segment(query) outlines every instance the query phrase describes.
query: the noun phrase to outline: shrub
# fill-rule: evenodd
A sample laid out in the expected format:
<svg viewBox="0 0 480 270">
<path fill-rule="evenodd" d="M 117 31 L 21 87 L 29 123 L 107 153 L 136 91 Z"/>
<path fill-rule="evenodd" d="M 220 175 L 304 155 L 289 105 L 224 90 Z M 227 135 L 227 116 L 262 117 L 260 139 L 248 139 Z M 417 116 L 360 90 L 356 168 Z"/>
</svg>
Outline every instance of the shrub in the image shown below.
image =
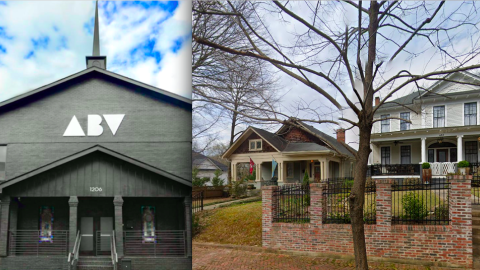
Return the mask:
<svg viewBox="0 0 480 270">
<path fill-rule="evenodd" d="M 423 197 L 423 195 L 415 193 L 416 192 L 407 192 L 402 198 L 402 205 L 405 213 L 404 218 L 410 219 L 413 220 L 420 221 L 424 220 L 427 215 L 428 215 L 428 211 L 426 206 L 424 202 L 426 201 Z"/>
<path fill-rule="evenodd" d="M 434 211 L 434 215 L 436 220 L 448 220 L 449 218 L 449 206 L 447 205 L 441 205 L 437 207 L 436 207 Z"/>
<path fill-rule="evenodd" d="M 201 187 L 205 185 L 209 180 L 210 182 L 210 178 L 207 177 L 201 178 L 198 177 L 199 169 L 196 167 L 194 167 L 192 171 L 192 185 L 195 187 Z"/>
<path fill-rule="evenodd" d="M 220 176 L 222 173 L 223 172 L 219 169 L 218 169 L 214 172 L 214 176 L 211 180 L 213 186 L 216 187 L 223 186 L 224 184 L 224 180 L 220 178 Z"/>
<path fill-rule="evenodd" d="M 192 214 L 192 224 L 193 236 L 197 235 L 201 230 L 200 219 L 198 216 L 199 215 Z"/>
<path fill-rule="evenodd" d="M 303 179 L 303 183 L 301 184 L 305 185 L 308 185 L 310 182 L 309 177 L 306 170 L 305 171 Z"/>
<path fill-rule="evenodd" d="M 246 195 L 247 189 L 247 185 L 244 184 L 244 181 L 240 180 L 236 181 L 233 181 L 232 184 L 232 188 L 229 190 L 231 197 L 235 198 L 239 198 L 247 196 Z"/>
<path fill-rule="evenodd" d="M 465 161 L 462 161 L 458 162 L 458 168 L 465 168 L 470 166 L 470 163 L 469 162 L 464 160 Z"/>
<path fill-rule="evenodd" d="M 422 164 L 422 169 L 430 169 L 430 164 L 427 162 L 423 163 Z"/>
</svg>

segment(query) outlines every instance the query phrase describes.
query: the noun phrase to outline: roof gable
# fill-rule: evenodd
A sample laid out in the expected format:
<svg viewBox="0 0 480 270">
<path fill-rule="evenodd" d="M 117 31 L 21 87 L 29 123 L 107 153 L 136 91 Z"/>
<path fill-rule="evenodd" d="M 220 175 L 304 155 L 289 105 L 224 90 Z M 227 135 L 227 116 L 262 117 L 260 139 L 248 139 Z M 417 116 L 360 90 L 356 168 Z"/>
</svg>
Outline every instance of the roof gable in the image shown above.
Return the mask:
<svg viewBox="0 0 480 270">
<path fill-rule="evenodd" d="M 129 84 L 133 86 L 134 91 L 142 92 L 151 97 L 163 99 L 167 99 L 172 103 L 176 103 L 181 106 L 191 108 L 192 101 L 189 99 L 173 93 L 134 80 L 100 68 L 95 67 L 91 67 L 51 83 L 27 92 L 4 101 L 0 102 L 0 111 L 9 108 L 22 102 L 23 101 L 27 101 L 33 98 L 41 97 L 50 92 L 54 91 L 56 86 L 60 86 L 61 85 L 89 75 L 100 75 L 110 79 L 120 81 Z"/>
<path fill-rule="evenodd" d="M 124 155 L 99 145 L 97 145 L 90 148 L 81 151 L 74 154 L 61 159 L 55 161 L 46 165 L 11 179 L 0 184 L 0 190 L 29 178 L 57 167 L 66 163 L 95 152 L 100 152 L 119 159 L 147 170 L 159 175 L 163 176 L 180 183 L 191 187 L 192 183 L 187 180 L 172 174 L 168 172 L 137 160 Z"/>
<path fill-rule="evenodd" d="M 247 143 L 247 147 L 249 138 L 256 139 L 258 138 L 261 139 L 268 144 L 267 145 L 272 148 L 267 151 L 262 152 L 271 152 L 275 151 L 279 152 L 283 150 L 286 146 L 289 143 L 279 136 L 273 133 L 260 129 L 252 127 L 248 127 L 237 139 L 225 152 L 222 157 L 227 158 L 235 152 L 238 148 L 242 146 L 242 144 Z M 264 146 L 261 147 L 264 148 Z"/>
</svg>

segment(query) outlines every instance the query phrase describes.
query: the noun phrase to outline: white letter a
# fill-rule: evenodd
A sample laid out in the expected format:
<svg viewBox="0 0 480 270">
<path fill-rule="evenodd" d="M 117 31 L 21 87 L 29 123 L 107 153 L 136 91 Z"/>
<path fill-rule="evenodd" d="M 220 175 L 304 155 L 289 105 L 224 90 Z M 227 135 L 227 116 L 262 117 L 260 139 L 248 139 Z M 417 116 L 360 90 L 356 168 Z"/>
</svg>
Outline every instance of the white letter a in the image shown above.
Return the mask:
<svg viewBox="0 0 480 270">
<path fill-rule="evenodd" d="M 79 136 L 84 137 L 85 135 L 85 134 L 77 119 L 75 115 L 74 115 L 71 120 L 63 136 Z"/>
</svg>

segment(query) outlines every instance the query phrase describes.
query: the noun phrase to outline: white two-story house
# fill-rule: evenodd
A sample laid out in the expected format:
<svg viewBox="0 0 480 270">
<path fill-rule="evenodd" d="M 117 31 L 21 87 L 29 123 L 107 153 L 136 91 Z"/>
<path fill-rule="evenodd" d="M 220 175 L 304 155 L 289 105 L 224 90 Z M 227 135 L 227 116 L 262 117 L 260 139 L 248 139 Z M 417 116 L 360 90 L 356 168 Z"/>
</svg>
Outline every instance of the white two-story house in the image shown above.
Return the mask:
<svg viewBox="0 0 480 270">
<path fill-rule="evenodd" d="M 425 91 L 415 92 L 400 98 L 389 101 L 376 111 L 375 119 L 385 119 L 375 123 L 372 131 L 371 142 L 372 153 L 369 158 L 371 176 L 388 175 L 401 177 L 406 175 L 419 177 L 421 173 L 421 163 L 430 162 L 433 176 L 443 176 L 449 173 L 455 173 L 457 169 L 457 161 L 468 160 L 474 167 L 479 160 L 480 122 L 479 114 L 480 88 L 480 76 L 467 72 L 459 72 L 445 77 L 447 80 L 438 81 Z M 387 119 L 391 117 L 409 119 L 411 123 L 397 119 Z M 450 81 L 468 82 L 468 84 L 456 83 Z M 376 96 L 375 102 L 377 106 L 380 100 Z"/>
</svg>

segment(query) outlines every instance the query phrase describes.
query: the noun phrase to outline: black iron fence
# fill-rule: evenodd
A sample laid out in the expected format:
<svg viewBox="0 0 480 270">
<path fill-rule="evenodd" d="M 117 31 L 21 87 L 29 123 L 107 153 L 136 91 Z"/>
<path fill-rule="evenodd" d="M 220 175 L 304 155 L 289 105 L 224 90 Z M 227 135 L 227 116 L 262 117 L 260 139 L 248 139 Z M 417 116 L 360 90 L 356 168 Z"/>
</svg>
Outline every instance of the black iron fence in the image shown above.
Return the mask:
<svg viewBox="0 0 480 270">
<path fill-rule="evenodd" d="M 432 178 L 429 183 L 425 183 L 417 178 L 411 178 L 398 181 L 392 186 L 392 224 L 404 224 L 413 225 L 417 224 L 432 225 L 448 225 L 450 220 L 449 213 L 449 198 L 450 184 L 446 178 Z"/>
<path fill-rule="evenodd" d="M 473 175 L 473 178 L 471 182 L 472 196 L 472 204 L 475 205 L 480 205 L 480 176 L 478 175 Z"/>
<path fill-rule="evenodd" d="M 370 165 L 369 167 L 369 171 L 367 172 L 367 176 L 371 176 L 392 175 L 420 175 L 421 173 L 421 164 L 376 164 L 374 165 Z"/>
<path fill-rule="evenodd" d="M 44 232 L 37 230 L 17 230 L 13 231 L 9 231 L 9 256 L 67 256 L 68 252 L 68 239 L 69 231 L 65 230 L 53 230 L 48 232 Z"/>
<path fill-rule="evenodd" d="M 323 192 L 323 223 L 328 224 L 350 224 L 351 222 L 349 203 L 349 198 L 351 191 L 354 182 L 352 178 L 336 178 L 326 180 L 327 185 Z M 374 180 L 368 179 L 366 184 L 364 208 L 364 220 L 365 224 L 376 224 L 376 186 Z"/>
<path fill-rule="evenodd" d="M 186 256 L 186 231 L 182 230 L 158 230 L 153 232 L 133 231 L 124 231 L 124 238 L 125 256 L 146 256 L 151 257 Z"/>
<path fill-rule="evenodd" d="M 480 175 L 480 163 L 468 163 L 470 164 L 469 169 L 470 167 L 470 174 L 478 176 Z"/>
<path fill-rule="evenodd" d="M 273 222 L 309 223 L 310 221 L 310 215 L 309 211 L 310 205 L 310 186 L 301 184 L 286 185 L 280 186 L 279 185 L 278 189 L 273 191 L 273 203 L 277 209 L 273 213 Z"/>
<path fill-rule="evenodd" d="M 192 212 L 195 213 L 203 210 L 204 204 L 203 206 L 204 195 L 204 191 L 197 191 L 192 193 Z"/>
</svg>

